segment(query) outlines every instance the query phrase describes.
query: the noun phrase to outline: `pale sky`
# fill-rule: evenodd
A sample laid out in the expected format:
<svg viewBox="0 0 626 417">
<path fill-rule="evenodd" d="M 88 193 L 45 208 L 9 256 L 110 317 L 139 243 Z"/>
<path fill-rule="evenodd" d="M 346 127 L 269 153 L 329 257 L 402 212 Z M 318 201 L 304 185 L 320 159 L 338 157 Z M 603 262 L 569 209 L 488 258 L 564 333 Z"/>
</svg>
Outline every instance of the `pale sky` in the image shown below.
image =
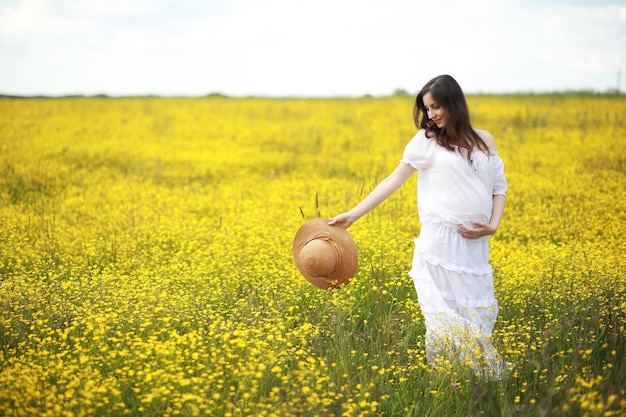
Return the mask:
<svg viewBox="0 0 626 417">
<path fill-rule="evenodd" d="M 626 91 L 626 0 L 324 0 L 308 1 L 286 0 L 0 0 L 0 94 L 29 95 L 103 94 L 116 95 L 179 95 L 198 96 L 216 92 L 236 96 L 334 96 L 387 95 L 400 88 L 413 94 L 432 77 L 445 73 L 455 77 L 466 93 L 537 92 L 563 90 Z"/>
</svg>

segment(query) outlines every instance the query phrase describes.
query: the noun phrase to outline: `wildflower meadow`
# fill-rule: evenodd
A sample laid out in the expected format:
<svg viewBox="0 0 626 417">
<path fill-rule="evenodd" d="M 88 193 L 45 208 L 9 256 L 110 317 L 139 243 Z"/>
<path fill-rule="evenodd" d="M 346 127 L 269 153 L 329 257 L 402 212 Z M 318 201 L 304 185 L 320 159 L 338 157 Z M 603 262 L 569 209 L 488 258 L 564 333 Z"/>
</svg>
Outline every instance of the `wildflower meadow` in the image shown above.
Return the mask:
<svg viewBox="0 0 626 417">
<path fill-rule="evenodd" d="M 505 214 L 497 234 L 491 238 L 491 260 L 500 312 L 493 337 L 496 348 L 515 367 L 503 380 L 482 380 L 461 364 L 448 362 L 433 369 L 425 363 L 424 324 L 411 278 L 407 275 L 419 226 L 416 207 L 416 176 L 380 206 L 349 228 L 359 250 L 359 270 L 350 284 L 338 290 L 322 290 L 309 284 L 296 270 L 292 254 L 293 235 L 306 219 L 335 216 L 356 204 L 398 164 L 405 146 L 414 134 L 411 97 L 300 99 L 238 98 L 89 98 L 0 100 L 0 416 L 626 416 L 626 98 L 622 95 L 469 95 L 473 125 L 494 134 L 509 183 Z"/>
</svg>

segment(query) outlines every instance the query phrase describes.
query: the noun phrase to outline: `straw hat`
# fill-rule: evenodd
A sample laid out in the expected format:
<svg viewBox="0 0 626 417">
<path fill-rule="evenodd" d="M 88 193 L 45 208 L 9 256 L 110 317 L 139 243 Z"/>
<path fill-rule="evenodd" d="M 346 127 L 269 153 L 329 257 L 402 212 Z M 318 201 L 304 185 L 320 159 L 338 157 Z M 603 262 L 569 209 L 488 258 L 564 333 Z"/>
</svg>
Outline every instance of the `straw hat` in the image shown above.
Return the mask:
<svg viewBox="0 0 626 417">
<path fill-rule="evenodd" d="M 355 274 L 358 266 L 358 255 L 356 245 L 351 235 L 343 228 L 339 226 L 331 226 L 327 224 L 328 219 L 317 218 L 305 222 L 296 233 L 293 245 L 293 252 L 296 266 L 303 276 L 312 284 L 323 289 L 340 287 L 348 283 Z"/>
</svg>

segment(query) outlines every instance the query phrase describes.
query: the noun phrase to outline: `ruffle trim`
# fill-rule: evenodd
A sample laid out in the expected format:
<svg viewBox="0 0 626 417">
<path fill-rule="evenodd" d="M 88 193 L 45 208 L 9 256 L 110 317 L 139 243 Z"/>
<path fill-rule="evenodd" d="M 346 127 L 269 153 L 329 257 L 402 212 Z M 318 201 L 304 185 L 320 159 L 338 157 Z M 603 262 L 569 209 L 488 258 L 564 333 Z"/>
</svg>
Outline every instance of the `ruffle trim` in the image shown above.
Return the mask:
<svg viewBox="0 0 626 417">
<path fill-rule="evenodd" d="M 444 259 L 436 256 L 430 253 L 418 249 L 415 249 L 419 252 L 423 260 L 428 263 L 432 265 L 441 267 L 447 270 L 458 273 L 466 273 L 474 275 L 486 275 L 492 273 L 492 268 L 490 264 L 484 264 L 479 266 L 473 267 L 469 266 L 459 265 L 449 260 Z"/>
<path fill-rule="evenodd" d="M 442 293 L 443 298 L 447 301 L 452 301 L 459 305 L 460 307 L 465 308 L 470 308 L 474 309 L 481 308 L 488 309 L 498 307 L 498 303 L 495 298 L 488 300 L 456 300 L 444 293 Z M 448 310 L 444 310 L 443 308 L 434 306 L 431 307 L 427 306 L 422 306 L 420 303 L 420 309 L 426 314 L 437 316 L 457 314 Z"/>
</svg>

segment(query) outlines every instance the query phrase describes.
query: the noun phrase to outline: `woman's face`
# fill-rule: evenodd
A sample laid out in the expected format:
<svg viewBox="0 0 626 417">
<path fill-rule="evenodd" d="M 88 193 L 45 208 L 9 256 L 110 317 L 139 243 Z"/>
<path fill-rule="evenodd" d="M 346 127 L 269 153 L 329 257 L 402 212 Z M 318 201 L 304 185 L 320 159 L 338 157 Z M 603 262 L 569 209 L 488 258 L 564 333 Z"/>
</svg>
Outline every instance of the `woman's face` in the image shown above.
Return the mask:
<svg viewBox="0 0 626 417">
<path fill-rule="evenodd" d="M 447 113 L 445 109 L 438 103 L 434 100 L 430 92 L 427 92 L 423 97 L 423 102 L 426 109 L 428 118 L 434 122 L 441 129 L 445 128 L 447 120 Z"/>
</svg>

